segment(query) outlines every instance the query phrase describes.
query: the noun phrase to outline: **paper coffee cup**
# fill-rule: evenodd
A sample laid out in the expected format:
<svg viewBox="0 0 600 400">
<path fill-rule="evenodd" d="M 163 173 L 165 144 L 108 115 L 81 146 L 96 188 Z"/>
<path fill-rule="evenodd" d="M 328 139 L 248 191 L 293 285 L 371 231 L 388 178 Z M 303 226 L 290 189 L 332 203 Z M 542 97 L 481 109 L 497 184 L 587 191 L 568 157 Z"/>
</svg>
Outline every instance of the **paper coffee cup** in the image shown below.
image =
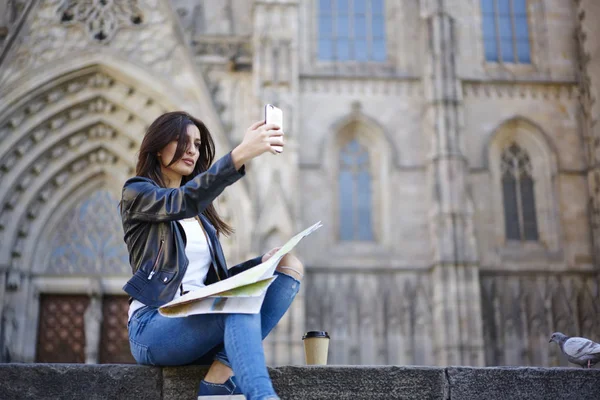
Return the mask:
<svg viewBox="0 0 600 400">
<path fill-rule="evenodd" d="M 326 365 L 327 361 L 329 341 L 330 338 L 327 332 L 323 331 L 309 331 L 304 334 L 302 339 L 304 343 L 305 355 L 307 365 Z"/>
</svg>

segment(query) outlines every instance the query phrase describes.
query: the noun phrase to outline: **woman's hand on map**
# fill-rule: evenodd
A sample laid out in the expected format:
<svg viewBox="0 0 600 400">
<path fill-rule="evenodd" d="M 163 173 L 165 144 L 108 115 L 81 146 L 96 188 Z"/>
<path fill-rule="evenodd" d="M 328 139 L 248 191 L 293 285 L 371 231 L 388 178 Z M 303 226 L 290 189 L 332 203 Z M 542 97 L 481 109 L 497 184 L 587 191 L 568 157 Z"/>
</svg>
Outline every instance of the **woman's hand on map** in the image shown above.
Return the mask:
<svg viewBox="0 0 600 400">
<path fill-rule="evenodd" d="M 277 247 L 270 250 L 266 253 L 263 255 L 262 260 L 263 264 L 265 262 L 273 256 L 281 247 Z"/>
</svg>

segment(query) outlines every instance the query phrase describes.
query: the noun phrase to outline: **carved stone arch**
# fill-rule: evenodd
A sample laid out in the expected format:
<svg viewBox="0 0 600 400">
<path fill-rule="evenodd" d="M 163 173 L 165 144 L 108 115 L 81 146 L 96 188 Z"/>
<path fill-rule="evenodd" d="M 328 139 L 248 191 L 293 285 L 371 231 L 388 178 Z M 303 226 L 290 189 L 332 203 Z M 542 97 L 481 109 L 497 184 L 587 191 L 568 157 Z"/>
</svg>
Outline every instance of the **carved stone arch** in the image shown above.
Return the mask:
<svg viewBox="0 0 600 400">
<path fill-rule="evenodd" d="M 506 143 L 509 140 L 523 134 L 527 133 L 527 137 L 519 138 L 523 140 L 519 143 L 532 149 L 537 148 L 552 164 L 554 174 L 559 170 L 559 160 L 557 156 L 557 149 L 553 141 L 541 126 L 529 118 L 520 115 L 516 115 L 503 121 L 489 133 L 482 149 L 484 169 L 489 169 L 491 161 L 489 157 L 489 153 L 493 146 Z"/>
<path fill-rule="evenodd" d="M 47 256 L 51 250 L 50 243 L 46 240 L 56 228 L 70 210 L 92 192 L 100 189 L 104 189 L 110 192 L 117 198 L 120 193 L 121 185 L 116 185 L 114 177 L 120 173 L 119 169 L 113 167 L 109 168 L 99 165 L 88 169 L 82 174 L 61 187 L 31 224 L 30 230 L 32 234 L 25 244 L 21 263 L 24 269 L 28 266 L 39 267 L 38 269 L 32 269 L 33 274 L 43 272 L 47 261 Z"/>
<path fill-rule="evenodd" d="M 81 147 L 79 152 L 68 155 L 62 159 L 60 164 L 55 164 L 44 170 L 35 181 L 31 183 L 19 199 L 20 207 L 11 210 L 9 218 L 13 223 L 7 226 L 2 233 L 2 254 L 11 257 L 12 261 L 6 260 L 2 261 L 15 265 L 24 254 L 24 249 L 29 241 L 36 242 L 30 235 L 35 233 L 32 229 L 32 222 L 36 220 L 39 214 L 52 211 L 45 204 L 65 185 L 70 186 L 72 181 L 79 182 L 78 176 L 88 176 L 88 172 L 101 173 L 103 169 L 111 168 L 123 182 L 123 171 L 127 171 L 130 166 L 120 160 L 118 156 L 113 153 L 107 144 L 93 143 Z"/>
<path fill-rule="evenodd" d="M 514 143 L 528 154 L 531 164 L 534 183 L 534 193 L 536 216 L 538 226 L 539 238 L 538 243 L 526 243 L 533 250 L 541 250 L 549 254 L 558 252 L 560 248 L 560 231 L 556 181 L 559 167 L 555 148 L 551 141 L 541 128 L 533 122 L 523 117 L 515 117 L 505 121 L 496 128 L 490 136 L 485 149 L 486 168 L 489 168 L 492 184 L 494 219 L 495 217 L 495 236 L 494 240 L 499 248 L 506 246 L 506 239 L 504 219 L 504 206 L 502 200 L 502 193 L 500 163 L 502 152 Z"/>
<path fill-rule="evenodd" d="M 77 83 L 76 77 L 94 73 L 110 78 L 108 82 L 98 80 L 97 84 L 102 85 L 108 83 L 113 80 L 127 85 L 132 89 L 125 93 L 138 92 L 162 107 L 164 111 L 183 106 L 182 102 L 186 100 L 185 93 L 179 93 L 173 89 L 172 82 L 165 81 L 163 77 L 152 72 L 147 68 L 134 64 L 130 61 L 116 54 L 96 53 L 76 53 L 44 64 L 40 69 L 28 70 L 22 77 L 4 87 L 4 107 L 0 108 L 0 120 L 5 118 L 6 114 L 16 107 L 30 103 L 32 94 L 38 92 L 49 92 L 52 88 L 67 84 L 71 81 Z"/>
<path fill-rule="evenodd" d="M 389 214 L 390 205 L 389 192 L 385 187 L 389 184 L 392 165 L 396 158 L 393 145 L 382 126 L 374 120 L 362 113 L 359 103 L 354 103 L 350 114 L 334 123 L 330 128 L 331 134 L 326 135 L 321 145 L 321 152 L 320 159 L 323 160 L 322 168 L 332 188 L 331 195 L 334 210 L 333 221 L 334 242 L 339 242 L 339 203 L 338 182 L 340 152 L 344 145 L 354 139 L 367 149 L 369 156 L 369 164 L 371 176 L 372 194 L 372 219 L 374 240 L 373 244 L 387 246 L 391 245 L 391 239 L 389 218 L 384 217 Z"/>
<path fill-rule="evenodd" d="M 32 87 L 30 93 L 23 92 L 23 88 L 19 87 L 7 94 L 7 107 L 0 111 L 0 137 L 2 138 L 4 151 L 0 151 L 0 171 L 3 193 L 8 192 L 8 186 L 14 179 L 6 179 L 4 175 L 16 164 L 26 165 L 28 157 L 33 158 L 41 152 L 46 152 L 55 144 L 68 137 L 70 146 L 77 145 L 69 135 L 77 135 L 79 130 L 83 130 L 86 124 L 99 123 L 103 121 L 113 128 L 127 125 L 127 129 L 115 129 L 123 138 L 122 143 L 114 150 L 124 158 L 123 149 L 127 149 L 132 154 L 126 158 L 133 163 L 134 149 L 138 147 L 145 128 L 155 116 L 166 110 L 165 105 L 160 105 L 131 84 L 119 80 L 104 72 L 104 66 L 94 65 L 74 71 L 59 74 L 36 87 Z M 99 136 L 102 132 L 92 130 L 88 133 L 93 136 Z M 26 151 L 28 146 L 42 150 Z M 12 172 L 13 177 L 20 172 Z M 137 135 L 132 132 L 140 131 Z"/>
<path fill-rule="evenodd" d="M 114 55 L 92 56 L 76 55 L 69 59 L 48 63 L 43 74 L 28 73 L 14 84 L 3 89 L 3 101 L 0 107 L 0 134 L 3 144 L 0 154 L 0 185 L 8 187 L 0 195 L 0 203 L 5 202 L 2 198 L 5 193 L 16 201 L 22 194 L 8 189 L 20 175 L 29 170 L 35 170 L 34 177 L 46 169 L 48 164 L 31 160 L 22 162 L 18 171 L 11 171 L 3 160 L 11 164 L 18 160 L 9 154 L 17 149 L 21 153 L 20 158 L 34 158 L 40 154 L 49 154 L 49 149 L 54 144 L 75 140 L 79 130 L 94 129 L 94 124 L 110 127 L 122 141 L 111 145 L 109 140 L 104 146 L 117 156 L 122 165 L 122 172 L 110 179 L 111 184 L 119 186 L 126 178 L 134 173 L 135 153 L 138 149 L 145 129 L 155 117 L 170 109 L 189 109 L 191 104 L 198 104 L 189 100 L 189 93 L 178 93 L 159 77 Z M 244 247 L 238 253 L 249 254 L 251 225 L 240 222 L 249 220 L 242 217 L 237 225 L 238 229 L 246 231 L 245 240 L 236 240 L 237 247 Z M 228 192 L 233 192 L 242 204 L 250 204 L 245 188 L 235 184 Z M 24 153 L 17 148 L 26 144 L 43 146 L 38 150 Z M 7 257 L 0 260 L 0 264 L 10 263 L 11 250 L 1 253 Z M 0 224 L 3 228 L 14 222 L 0 215 Z M 248 211 L 241 207 L 232 207 L 236 214 L 246 215 Z M 21 239 L 18 243 L 23 249 L 32 247 Z M 48 139 L 50 133 L 58 133 L 58 138 L 53 141 Z M 216 143 L 222 142 L 218 130 L 214 138 Z M 42 190 L 42 196 L 48 201 L 47 192 Z M 0 236 L 8 236 L 0 227 Z M 13 178 L 3 179 L 9 172 Z"/>
<path fill-rule="evenodd" d="M 0 154 L 0 164 L 6 169 L 11 167 L 2 162 L 4 161 L 12 165 L 12 169 L 1 174 L 0 193 L 7 195 L 18 186 L 24 184 L 19 180 L 26 179 L 28 175 L 34 176 L 38 174 L 50 164 L 54 162 L 59 162 L 63 154 L 77 152 L 80 145 L 92 143 L 102 143 L 128 165 L 121 175 L 126 176 L 132 175 L 134 171 L 135 152 L 139 145 L 138 140 L 133 140 L 122 134 L 120 130 L 114 127 L 116 124 L 104 117 L 92 115 L 86 120 L 65 129 L 38 143 L 33 143 L 32 148 L 20 157 L 16 154 L 19 150 L 18 148 L 9 149 L 5 157 Z M 2 204 L 5 196 L 0 195 L 0 204 Z"/>
<path fill-rule="evenodd" d="M 65 179 L 66 173 L 60 171 L 71 163 L 70 170 L 86 167 L 89 162 L 111 163 L 121 162 L 122 171 L 114 181 L 123 182 L 127 176 L 133 174 L 134 150 L 138 146 L 132 139 L 120 134 L 115 130 L 98 121 L 107 117 L 93 118 L 86 123 L 93 125 L 86 131 L 85 122 L 80 124 L 76 123 L 70 125 L 69 121 L 56 122 L 69 113 L 75 119 L 82 116 L 85 120 L 86 103 L 78 103 L 71 108 L 47 117 L 48 124 L 43 135 L 38 136 L 38 140 L 30 140 L 29 145 L 38 146 L 42 150 L 32 150 L 26 154 L 32 156 L 20 164 L 15 156 L 11 158 L 11 148 L 6 152 L 8 161 L 2 163 L 4 173 L 15 163 L 18 168 L 7 174 L 1 185 L 5 195 L 0 199 L 3 209 L 0 215 L 0 224 L 4 230 L 0 233 L 4 246 L 14 246 L 12 253 L 22 254 L 23 237 L 27 235 L 27 226 L 30 220 L 35 219 L 36 208 L 43 207 L 43 203 L 47 201 L 53 189 Z M 95 98 L 90 101 L 101 109 L 114 111 L 117 107 L 101 98 Z M 49 138 L 51 128 L 63 130 L 55 134 L 56 138 Z M 11 252 L 10 247 L 4 247 L 2 255 L 8 256 Z M 107 132 L 111 137 L 107 139 L 95 137 Z M 127 121 L 135 118 L 127 111 Z M 112 125 L 117 125 L 123 121 L 117 118 Z M 28 133 L 23 131 L 22 136 L 28 138 Z M 15 242 L 15 235 L 20 236 L 19 240 Z M 18 210 L 14 209 L 18 202 L 20 206 Z M 36 125 L 31 125 L 32 130 L 36 129 Z M 16 221 L 17 225 L 8 225 Z M 79 108 L 81 112 L 73 112 Z M 122 136 L 123 140 L 116 142 Z M 3 263 L 9 262 L 4 258 Z M 45 114 L 42 110 L 38 114 Z M 144 124 L 140 123 L 138 129 Z M 52 180 L 53 184 L 47 185 Z M 44 120 L 40 120 L 39 126 Z M 41 191 L 39 197 L 37 191 Z"/>
<path fill-rule="evenodd" d="M 80 274 L 101 276 L 127 275 L 130 271 L 118 207 L 120 192 L 110 185 L 112 178 L 111 172 L 98 165 L 65 188 L 56 197 L 57 201 L 45 210 L 44 215 L 39 217 L 40 223 L 36 223 L 35 237 L 28 241 L 22 266 L 31 268 L 31 274 L 56 275 Z M 109 250 L 100 257 L 96 251 L 96 258 L 90 259 L 94 264 L 102 263 L 100 268 L 96 265 L 75 265 L 58 269 L 55 261 L 51 269 L 51 258 L 60 258 L 56 251 L 64 251 L 65 246 L 74 241 L 76 245 L 88 242 L 90 233 L 98 234 L 102 233 L 102 247 L 109 245 Z M 80 225 L 76 224 L 83 213 L 86 217 L 85 222 Z M 98 197 L 108 199 L 109 204 L 102 200 L 104 207 L 100 207 Z M 90 207 L 89 202 L 94 206 L 93 211 L 82 210 L 83 206 Z M 114 259 L 117 255 L 121 259 L 118 264 L 114 266 Z M 82 253 L 90 253 L 90 245 Z M 74 235 L 74 231 L 81 234 Z M 100 224 L 102 229 L 97 229 Z"/>
<path fill-rule="evenodd" d="M 347 131 L 349 127 L 358 125 L 364 128 L 361 136 L 381 146 L 385 147 L 385 152 L 386 160 L 396 166 L 400 166 L 400 158 L 399 153 L 390 134 L 385 127 L 376 120 L 363 112 L 360 103 L 354 102 L 350 113 L 337 120 L 330 126 L 329 130 L 332 134 L 324 136 L 319 148 L 320 152 L 319 159 L 324 160 L 329 158 L 329 152 L 339 138 L 340 133 Z"/>
</svg>

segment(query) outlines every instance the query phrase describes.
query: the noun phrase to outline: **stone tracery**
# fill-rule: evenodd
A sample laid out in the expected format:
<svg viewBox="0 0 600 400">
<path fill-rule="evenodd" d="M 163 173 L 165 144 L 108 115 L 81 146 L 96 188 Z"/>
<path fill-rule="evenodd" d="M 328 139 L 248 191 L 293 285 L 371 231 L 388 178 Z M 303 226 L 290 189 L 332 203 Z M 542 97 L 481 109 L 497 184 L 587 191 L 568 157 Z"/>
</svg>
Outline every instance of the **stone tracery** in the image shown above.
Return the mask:
<svg viewBox="0 0 600 400">
<path fill-rule="evenodd" d="M 64 0 L 57 11 L 62 23 L 70 23 L 78 22 L 84 24 L 88 35 L 95 40 L 104 43 L 108 43 L 112 38 L 117 30 L 124 25 L 140 25 L 143 21 L 143 14 L 136 0 Z"/>
</svg>

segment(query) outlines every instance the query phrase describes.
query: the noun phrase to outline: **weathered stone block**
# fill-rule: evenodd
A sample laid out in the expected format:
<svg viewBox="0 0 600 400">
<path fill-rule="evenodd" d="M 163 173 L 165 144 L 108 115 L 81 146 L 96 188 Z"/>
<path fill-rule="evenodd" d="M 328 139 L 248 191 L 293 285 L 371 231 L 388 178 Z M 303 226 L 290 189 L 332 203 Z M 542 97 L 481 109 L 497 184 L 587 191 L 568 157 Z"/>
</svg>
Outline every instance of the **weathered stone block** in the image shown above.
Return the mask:
<svg viewBox="0 0 600 400">
<path fill-rule="evenodd" d="M 97 400 L 114 399 L 131 399 L 160 400 L 162 392 L 161 368 L 132 365 L 93 365 L 71 364 L 0 364 L 0 399 L 5 400 L 21 400 L 34 399 L 38 400 L 75 399 Z"/>
<path fill-rule="evenodd" d="M 446 383 L 443 369 L 422 367 L 366 366 L 329 366 L 325 367 L 311 366 L 287 366 L 268 369 L 276 391 L 281 398 L 286 400 L 335 399 L 394 399 L 445 400 Z M 163 368 L 163 400 L 169 400 L 193 398 L 200 380 L 206 372 L 206 367 L 190 366 L 189 367 Z"/>
<path fill-rule="evenodd" d="M 163 389 L 163 399 L 166 400 L 189 399 L 195 398 L 200 380 L 204 377 L 208 369 L 208 366 L 187 366 L 183 367 L 165 367 L 162 369 Z"/>
<path fill-rule="evenodd" d="M 596 399 L 600 398 L 600 370 L 572 368 L 531 368 L 527 367 L 501 368 L 462 368 L 447 368 L 450 387 L 450 399 L 454 400 L 465 399 L 471 400 L 486 399 L 519 399 L 538 400 L 558 399 L 565 400 Z"/>
<path fill-rule="evenodd" d="M 291 400 L 330 399 L 394 399 L 445 400 L 446 384 L 444 370 L 440 368 L 416 367 L 374 366 L 329 366 L 325 367 L 313 366 L 300 367 L 289 366 L 270 369 L 270 373 L 277 393 L 282 399 Z"/>
</svg>

